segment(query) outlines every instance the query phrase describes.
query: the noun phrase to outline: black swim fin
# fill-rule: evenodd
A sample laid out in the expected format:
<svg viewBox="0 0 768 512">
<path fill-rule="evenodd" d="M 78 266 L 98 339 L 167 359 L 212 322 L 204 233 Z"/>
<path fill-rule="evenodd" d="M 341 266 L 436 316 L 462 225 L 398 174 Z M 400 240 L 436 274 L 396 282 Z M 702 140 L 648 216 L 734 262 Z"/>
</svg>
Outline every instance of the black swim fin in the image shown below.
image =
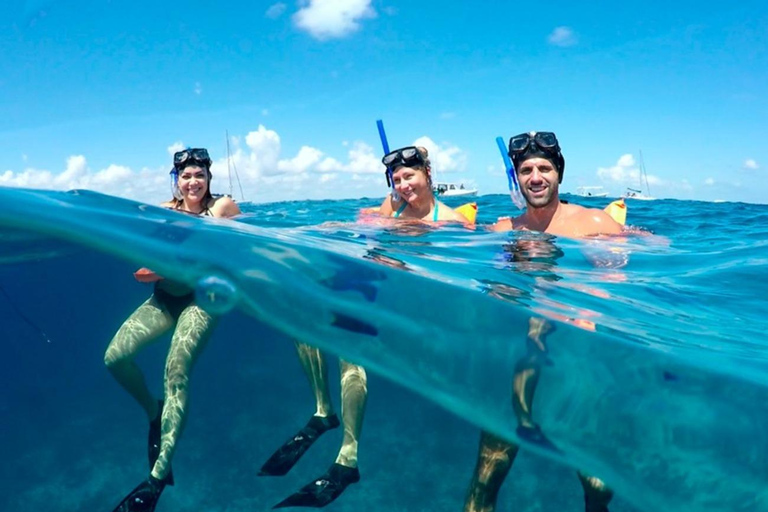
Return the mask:
<svg viewBox="0 0 768 512">
<path fill-rule="evenodd" d="M 158 414 L 156 418 L 150 422 L 150 427 L 148 437 L 148 450 L 149 470 L 151 472 L 160 454 L 161 438 L 161 421 L 164 404 L 164 400 L 158 400 Z M 164 480 L 165 484 L 172 486 L 175 484 L 172 470 L 170 470 Z"/>
<path fill-rule="evenodd" d="M 321 508 L 331 503 L 343 493 L 347 486 L 360 480 L 360 474 L 357 467 L 353 468 L 334 463 L 331 467 L 325 474 L 301 488 L 298 492 L 290 496 L 273 507 L 272 509 L 290 507 L 306 507 Z"/>
<path fill-rule="evenodd" d="M 303 455 L 323 433 L 331 429 L 337 428 L 340 424 L 338 417 L 334 414 L 327 417 L 313 416 L 306 425 L 294 436 L 285 443 L 265 462 L 260 471 L 259 476 L 281 476 L 286 474 L 298 461 Z"/>
<path fill-rule="evenodd" d="M 161 481 L 155 478 L 150 475 L 147 480 L 144 481 L 129 494 L 122 501 L 112 512 L 154 512 L 160 496 L 166 485 L 166 480 Z"/>
<path fill-rule="evenodd" d="M 516 433 L 520 439 L 536 445 L 547 450 L 560 454 L 564 453 L 550 440 L 549 440 L 538 425 L 528 426 L 519 425 L 516 430 Z"/>
</svg>

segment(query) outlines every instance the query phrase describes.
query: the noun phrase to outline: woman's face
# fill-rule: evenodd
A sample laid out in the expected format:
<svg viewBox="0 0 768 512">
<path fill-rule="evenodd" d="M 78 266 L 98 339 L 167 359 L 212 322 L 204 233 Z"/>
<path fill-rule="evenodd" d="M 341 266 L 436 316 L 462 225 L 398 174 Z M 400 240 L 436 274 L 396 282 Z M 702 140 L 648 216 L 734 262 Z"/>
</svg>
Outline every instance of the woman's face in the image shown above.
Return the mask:
<svg viewBox="0 0 768 512">
<path fill-rule="evenodd" d="M 178 181 L 178 185 L 183 197 L 186 201 L 195 203 L 200 202 L 204 199 L 208 190 L 208 171 L 202 167 L 194 165 L 189 165 L 182 170 L 179 174 Z"/>
<path fill-rule="evenodd" d="M 432 192 L 431 187 L 429 183 L 427 171 L 423 169 L 401 166 L 396 168 L 393 177 L 395 189 L 404 200 L 410 203 L 420 198 L 425 198 L 431 196 Z"/>
</svg>

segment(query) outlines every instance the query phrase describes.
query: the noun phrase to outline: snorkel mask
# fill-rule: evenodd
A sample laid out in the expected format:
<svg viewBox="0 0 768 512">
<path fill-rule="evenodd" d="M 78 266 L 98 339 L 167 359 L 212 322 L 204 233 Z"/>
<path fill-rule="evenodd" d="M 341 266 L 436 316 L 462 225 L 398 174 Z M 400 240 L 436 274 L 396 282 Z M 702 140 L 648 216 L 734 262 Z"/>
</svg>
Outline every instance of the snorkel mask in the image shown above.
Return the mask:
<svg viewBox="0 0 768 512">
<path fill-rule="evenodd" d="M 557 169 L 559 177 L 559 183 L 562 183 L 565 163 L 557 138 L 553 132 L 530 132 L 511 137 L 509 143 L 509 153 L 515 168 L 519 167 L 521 163 L 528 159 L 537 157 L 549 160 Z"/>
</svg>

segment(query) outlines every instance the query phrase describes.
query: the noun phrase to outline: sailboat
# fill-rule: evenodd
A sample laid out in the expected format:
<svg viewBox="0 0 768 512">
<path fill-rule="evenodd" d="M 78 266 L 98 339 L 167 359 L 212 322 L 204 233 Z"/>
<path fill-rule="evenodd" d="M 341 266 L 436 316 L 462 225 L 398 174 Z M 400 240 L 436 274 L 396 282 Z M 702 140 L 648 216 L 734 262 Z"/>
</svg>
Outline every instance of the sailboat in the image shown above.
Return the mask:
<svg viewBox="0 0 768 512">
<path fill-rule="evenodd" d="M 641 173 L 640 178 L 640 189 L 637 189 L 628 187 L 622 197 L 626 199 L 645 200 L 654 200 L 655 198 L 651 196 L 646 171 L 643 160 L 642 151 L 639 151 L 640 169 Z M 646 193 L 643 193 L 642 188 L 643 180 L 645 183 Z"/>
<path fill-rule="evenodd" d="M 230 139 L 227 131 L 225 131 L 226 136 L 227 154 L 228 173 L 229 187 L 229 193 L 225 195 L 230 198 L 237 203 L 233 196 L 233 187 L 232 172 L 234 169 L 234 174 L 241 193 L 241 201 L 245 202 L 244 194 L 237 170 L 231 155 L 230 143 Z"/>
</svg>

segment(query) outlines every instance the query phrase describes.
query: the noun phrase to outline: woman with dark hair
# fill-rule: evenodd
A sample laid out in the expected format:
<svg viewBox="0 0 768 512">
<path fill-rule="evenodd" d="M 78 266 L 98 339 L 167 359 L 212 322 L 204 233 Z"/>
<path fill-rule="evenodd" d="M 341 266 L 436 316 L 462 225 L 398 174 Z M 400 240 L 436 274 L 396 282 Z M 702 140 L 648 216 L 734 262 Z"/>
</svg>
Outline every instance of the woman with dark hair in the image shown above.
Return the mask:
<svg viewBox="0 0 768 512">
<path fill-rule="evenodd" d="M 152 512 L 165 486 L 174 484 L 171 468 L 171 460 L 186 419 L 190 374 L 193 366 L 208 341 L 216 320 L 196 304 L 194 291 L 185 284 L 164 279 L 145 268 L 135 274 L 142 282 L 154 282 L 154 292 L 122 325 L 110 343 L 105 354 L 105 364 L 117 381 L 143 408 L 149 420 L 148 452 L 150 475 L 116 507 L 115 512 Z M 213 197 L 210 191 L 211 171 L 211 160 L 206 149 L 196 148 L 177 152 L 174 156 L 174 167 L 171 173 L 173 198 L 161 206 L 189 214 L 214 217 L 232 217 L 240 213 L 239 207 L 228 197 Z M 164 399 L 158 401 L 148 389 L 143 374 L 133 360 L 139 351 L 171 329 L 174 329 L 166 361 L 164 376 Z"/>
</svg>

